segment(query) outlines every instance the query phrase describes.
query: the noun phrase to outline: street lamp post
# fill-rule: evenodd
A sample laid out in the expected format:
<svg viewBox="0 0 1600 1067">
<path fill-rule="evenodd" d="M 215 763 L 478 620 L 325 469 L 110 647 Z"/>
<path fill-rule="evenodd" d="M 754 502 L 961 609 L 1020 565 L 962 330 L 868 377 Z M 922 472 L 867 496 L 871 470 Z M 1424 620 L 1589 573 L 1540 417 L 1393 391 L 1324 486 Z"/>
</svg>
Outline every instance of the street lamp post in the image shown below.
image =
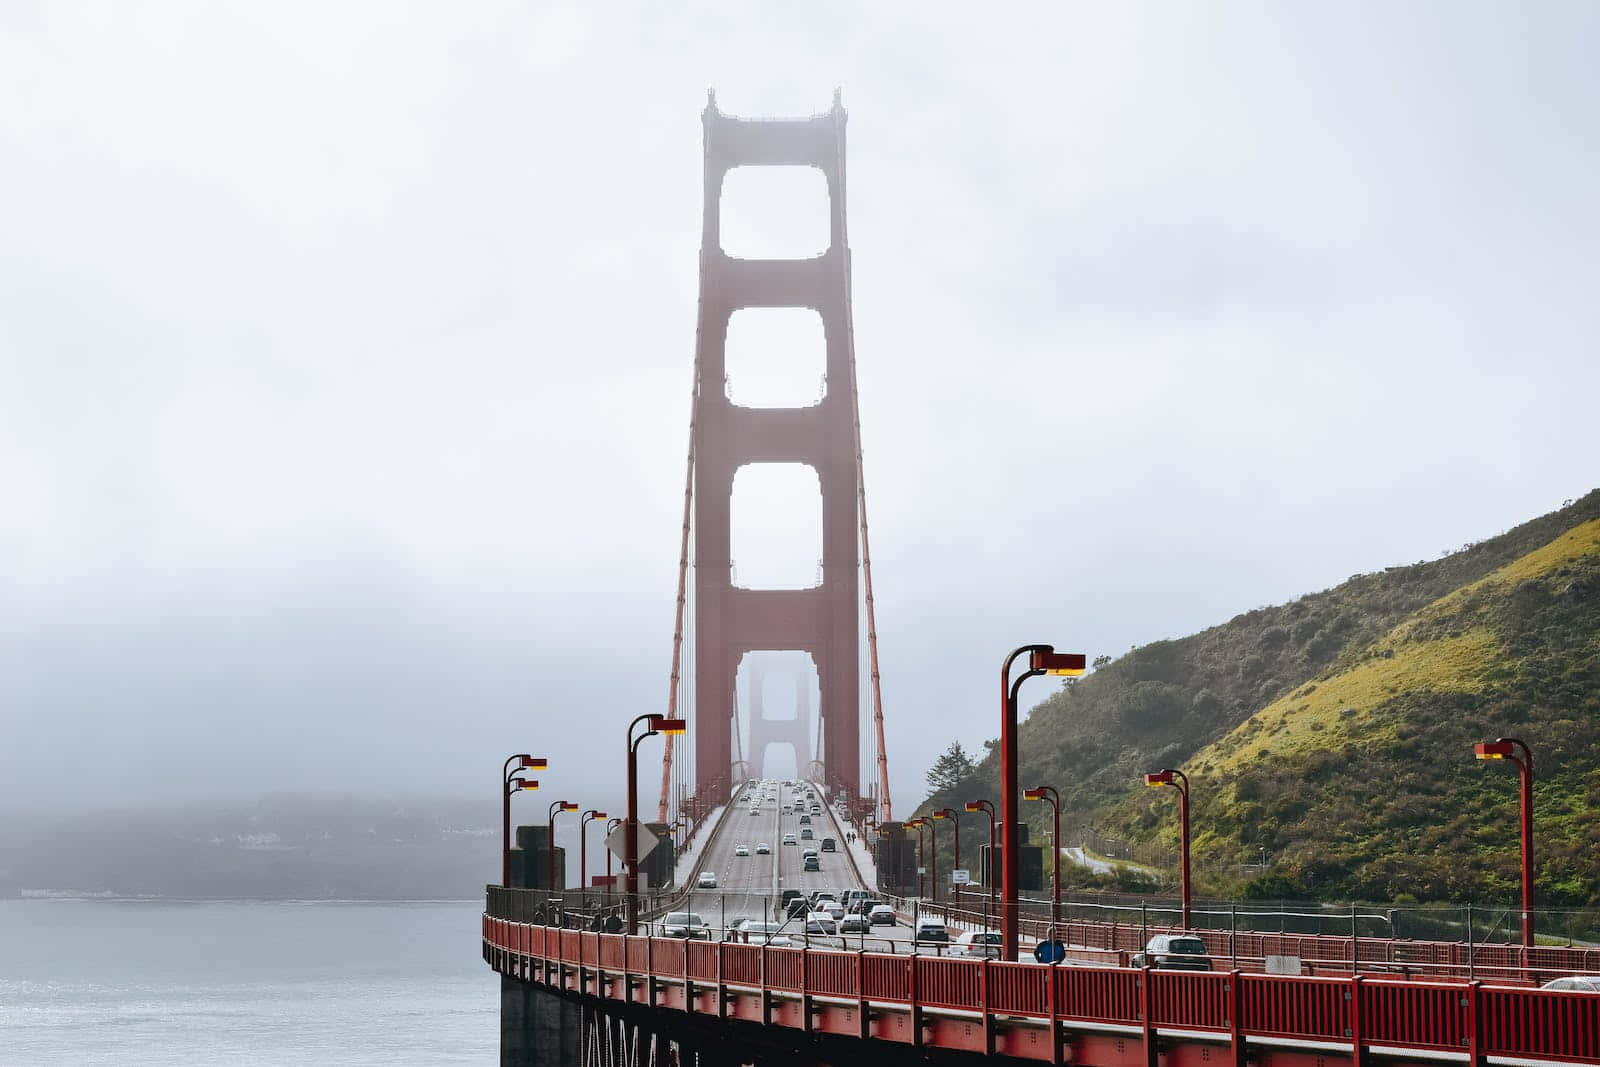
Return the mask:
<svg viewBox="0 0 1600 1067">
<path fill-rule="evenodd" d="M 612 851 L 609 845 L 606 849 L 606 894 L 608 901 L 613 889 Z M 619 817 L 609 819 L 604 827 L 608 838 L 614 830 L 625 821 Z"/>
<path fill-rule="evenodd" d="M 1020 880 L 1018 817 L 1018 760 L 1017 745 L 1018 711 L 1017 695 L 1022 681 L 1043 674 L 1078 676 L 1086 672 L 1086 659 L 1083 654 L 1057 653 L 1051 645 L 1036 644 L 1018 647 L 1004 661 L 1001 673 L 1002 716 L 1001 731 L 1002 770 L 1001 827 L 1002 877 L 1001 926 L 1003 960 L 1016 961 L 1018 957 L 1018 919 Z M 1028 657 L 1028 668 L 1012 680 L 1012 665 L 1025 653 Z"/>
<path fill-rule="evenodd" d="M 993 869 L 996 863 L 996 810 L 992 802 L 987 800 L 967 801 L 964 809 L 970 813 L 984 813 L 988 816 L 989 837 L 988 868 L 983 872 L 985 885 L 988 893 L 985 911 L 985 932 L 988 932 L 991 922 L 990 918 L 995 906 L 995 895 L 996 889 Z"/>
<path fill-rule="evenodd" d="M 955 809 L 948 807 L 934 813 L 934 818 L 947 819 L 951 822 L 953 830 L 953 863 L 952 872 L 961 868 L 960 863 L 959 814 Z M 956 901 L 959 906 L 959 891 L 957 891 Z"/>
<path fill-rule="evenodd" d="M 580 892 L 584 891 L 588 885 L 586 862 L 586 845 L 587 841 L 586 828 L 589 822 L 606 819 L 608 813 L 594 809 L 588 809 L 580 817 Z"/>
<path fill-rule="evenodd" d="M 925 870 L 924 841 L 923 829 L 927 824 L 925 818 L 919 817 L 906 822 L 905 825 L 909 827 L 915 827 L 918 833 L 918 899 L 926 895 L 924 874 Z"/>
<path fill-rule="evenodd" d="M 1181 925 L 1184 930 L 1190 929 L 1191 896 L 1190 849 L 1190 826 L 1189 809 L 1190 789 L 1188 779 L 1181 771 L 1168 768 L 1152 774 L 1143 775 L 1145 784 L 1151 788 L 1172 787 L 1178 790 L 1180 798 L 1180 861 Z"/>
<path fill-rule="evenodd" d="M 555 884 L 554 835 L 554 819 L 557 814 L 564 812 L 575 812 L 579 810 L 579 804 L 563 801 L 556 801 L 551 804 L 548 813 L 547 868 L 547 889 L 552 893 L 558 892 L 558 888 Z M 564 884 L 559 890 L 564 890 Z"/>
<path fill-rule="evenodd" d="M 937 874 L 937 822 L 946 818 L 945 810 L 941 809 L 930 813 L 931 820 L 928 824 L 930 843 L 930 875 L 932 886 L 932 899 L 936 904 L 939 899 L 940 886 Z"/>
<path fill-rule="evenodd" d="M 1031 800 L 1048 800 L 1052 807 L 1053 816 L 1052 851 L 1053 855 L 1052 878 L 1052 904 L 1050 934 L 1051 939 L 1059 939 L 1060 879 L 1060 800 L 1058 792 L 1051 786 L 1039 786 L 1024 792 L 1024 797 Z"/>
<path fill-rule="evenodd" d="M 647 714 L 636 717 L 629 725 L 626 732 L 627 744 L 628 802 L 625 830 L 625 847 L 627 934 L 636 933 L 638 906 L 638 866 L 637 843 L 638 832 L 637 747 L 645 738 L 659 734 L 678 736 L 687 733 L 687 721 L 683 719 L 670 719 L 662 715 Z M 647 729 L 636 737 L 634 731 L 643 722 Z"/>
<path fill-rule="evenodd" d="M 522 790 L 538 789 L 538 781 L 529 779 L 516 779 L 520 784 L 516 789 L 512 787 L 512 766 L 514 762 L 518 769 L 545 770 L 549 762 L 542 758 L 535 758 L 527 754 L 518 754 L 507 758 L 504 764 L 502 777 L 503 791 L 502 879 L 501 886 L 509 885 L 510 817 L 510 798 L 513 793 Z"/>
<path fill-rule="evenodd" d="M 1506 760 L 1518 765 L 1520 777 L 1521 896 L 1522 900 L 1522 926 L 1523 942 L 1526 947 L 1532 947 L 1535 942 L 1533 835 L 1532 808 L 1533 763 L 1530 749 L 1522 740 L 1502 736 L 1494 741 L 1475 745 L 1475 754 L 1478 759 Z"/>
</svg>

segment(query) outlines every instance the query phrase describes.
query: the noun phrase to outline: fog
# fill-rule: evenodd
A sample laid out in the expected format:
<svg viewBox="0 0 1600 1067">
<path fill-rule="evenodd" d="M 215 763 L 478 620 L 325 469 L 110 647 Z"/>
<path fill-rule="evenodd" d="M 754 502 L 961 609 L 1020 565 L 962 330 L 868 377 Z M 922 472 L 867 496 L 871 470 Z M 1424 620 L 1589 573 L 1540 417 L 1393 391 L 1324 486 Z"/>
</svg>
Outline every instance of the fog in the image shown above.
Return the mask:
<svg viewBox="0 0 1600 1067">
<path fill-rule="evenodd" d="M 1381 567 L 1431 557 L 1555 507 L 1598 483 L 1596 245 L 1597 8 L 1583 5 L 1059 5 L 868 12 L 840 3 L 757 12 L 742 5 L 40 3 L 0 8 L 0 803 L 11 809 L 187 801 L 291 789 L 398 789 L 485 796 L 506 753 L 531 750 L 551 758 L 544 796 L 619 805 L 626 720 L 665 705 L 698 283 L 702 107 L 712 86 L 724 111 L 753 115 L 817 113 L 844 89 L 857 354 L 890 764 L 899 807 L 920 798 L 925 767 L 954 738 L 974 747 L 996 733 L 995 674 L 1006 650 L 1032 640 L 1111 656 Z M 747 580 L 808 573 L 814 503 L 780 487 L 735 503 Z M 817 207 L 801 186 L 729 201 L 730 240 L 805 240 Z M 728 383 L 742 397 L 813 395 L 817 373 L 795 357 Z"/>
</svg>

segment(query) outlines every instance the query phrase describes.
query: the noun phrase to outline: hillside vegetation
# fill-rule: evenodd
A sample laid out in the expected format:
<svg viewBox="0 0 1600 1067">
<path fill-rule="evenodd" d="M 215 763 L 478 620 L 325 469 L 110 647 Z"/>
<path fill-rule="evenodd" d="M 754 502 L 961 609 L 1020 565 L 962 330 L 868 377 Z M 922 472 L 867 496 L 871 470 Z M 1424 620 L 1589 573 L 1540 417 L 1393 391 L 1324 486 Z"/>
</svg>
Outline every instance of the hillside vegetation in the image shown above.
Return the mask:
<svg viewBox="0 0 1600 1067">
<path fill-rule="evenodd" d="M 1194 863 L 1199 893 L 1348 898 L 1505 901 L 1515 898 L 1517 883 L 1517 793 L 1515 768 L 1473 760 L 1471 744 L 1505 734 L 1527 740 L 1535 754 L 1540 903 L 1547 906 L 1600 904 L 1600 490 L 1558 511 L 1434 561 L 1355 576 L 1333 589 L 1247 613 L 1193 636 L 1146 645 L 1110 661 L 1035 707 L 1019 731 L 1022 780 L 1057 785 L 1065 817 L 1132 844 L 1177 846 L 1176 806 L 1167 791 L 1142 788 L 1140 773 L 1169 766 L 1185 769 L 1193 784 Z M 930 807 L 997 793 L 998 769 L 993 751 L 960 781 L 938 783 Z M 1264 851 L 1273 859 L 1269 871 L 1248 868 Z M 1045 823 L 1032 811 L 1036 841 Z"/>
</svg>

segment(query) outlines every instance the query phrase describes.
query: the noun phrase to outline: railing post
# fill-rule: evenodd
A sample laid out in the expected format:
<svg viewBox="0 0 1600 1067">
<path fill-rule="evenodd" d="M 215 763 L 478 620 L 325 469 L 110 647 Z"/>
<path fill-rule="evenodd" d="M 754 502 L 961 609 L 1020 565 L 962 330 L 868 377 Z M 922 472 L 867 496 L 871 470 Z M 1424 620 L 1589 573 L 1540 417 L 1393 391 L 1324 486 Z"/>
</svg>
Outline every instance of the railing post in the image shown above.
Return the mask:
<svg viewBox="0 0 1600 1067">
<path fill-rule="evenodd" d="M 726 1020 L 726 1010 L 727 992 L 724 979 L 723 962 L 725 944 L 719 943 L 716 947 L 717 962 L 716 977 L 717 1015 L 720 1020 Z"/>
<path fill-rule="evenodd" d="M 648 1007 L 654 1008 L 656 1003 L 656 990 L 653 955 L 653 938 L 646 935 L 646 980 L 645 984 L 646 996 L 646 1003 Z"/>
<path fill-rule="evenodd" d="M 1346 995 L 1349 1001 L 1350 1030 L 1352 1041 L 1352 1067 L 1364 1067 L 1365 1059 L 1363 1047 L 1364 1040 L 1363 1029 L 1362 992 L 1363 976 L 1355 973 L 1350 980 L 1350 987 Z"/>
<path fill-rule="evenodd" d="M 872 1025 L 867 1013 L 867 953 L 865 948 L 856 953 L 856 1011 L 860 1012 L 859 1021 L 861 1025 L 861 1040 L 865 1041 L 872 1036 Z M 1476 1063 L 1471 1067 L 1477 1067 Z"/>
<path fill-rule="evenodd" d="M 760 980 L 761 1016 L 763 1026 L 771 1026 L 771 997 L 767 975 L 767 959 L 770 948 L 764 944 L 760 948 L 760 967 L 759 972 Z"/>
<path fill-rule="evenodd" d="M 1059 1020 L 1059 1007 L 1057 993 L 1057 961 L 1052 961 L 1045 970 L 1045 977 L 1047 985 L 1047 997 L 1049 1012 L 1051 1055 L 1050 1061 L 1053 1067 L 1061 1067 L 1064 1062 Z"/>
<path fill-rule="evenodd" d="M 1139 980 L 1140 998 L 1141 1034 L 1146 1067 L 1159 1067 L 1159 1052 L 1153 1019 L 1152 969 L 1147 963 L 1141 970 Z"/>
<path fill-rule="evenodd" d="M 1230 1046 L 1234 1067 L 1246 1067 L 1246 1044 L 1244 1034 L 1242 980 L 1241 972 L 1236 967 L 1230 973 L 1227 989 L 1228 994 L 1229 1014 L 1228 1018 Z"/>
<path fill-rule="evenodd" d="M 800 984 L 803 1032 L 809 1034 L 812 1028 L 811 1011 L 811 1002 L 809 994 L 809 979 L 808 960 L 809 946 L 802 946 L 801 953 Z"/>
<path fill-rule="evenodd" d="M 986 1056 L 993 1056 L 995 1052 L 995 1036 L 994 1015 L 991 1010 L 989 993 L 990 987 L 990 961 L 986 954 L 980 962 L 979 1002 L 982 1013 L 983 1039 Z"/>
<path fill-rule="evenodd" d="M 1483 1055 L 1484 1029 L 1481 1008 L 1481 983 L 1473 979 L 1467 984 L 1465 1000 L 1467 1007 L 1468 1047 L 1468 1067 L 1483 1067 L 1485 1060 Z"/>
<path fill-rule="evenodd" d="M 920 1005 L 917 977 L 917 956 L 913 954 L 907 956 L 908 976 L 908 997 L 911 1027 L 911 1043 L 914 1048 L 920 1049 L 923 1045 L 922 1022 L 922 1013 Z"/>
</svg>

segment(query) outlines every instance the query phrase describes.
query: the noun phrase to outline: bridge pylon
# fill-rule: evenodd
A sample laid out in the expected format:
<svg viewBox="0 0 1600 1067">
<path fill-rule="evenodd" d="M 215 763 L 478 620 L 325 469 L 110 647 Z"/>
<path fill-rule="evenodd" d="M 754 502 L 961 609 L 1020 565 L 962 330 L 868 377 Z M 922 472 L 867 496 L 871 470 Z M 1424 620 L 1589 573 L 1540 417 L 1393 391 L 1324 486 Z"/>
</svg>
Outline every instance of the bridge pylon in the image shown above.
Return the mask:
<svg viewBox="0 0 1600 1067">
<path fill-rule="evenodd" d="M 696 794 L 715 804 L 725 800 L 732 774 L 731 723 L 738 666 L 746 652 L 797 651 L 809 653 L 817 668 L 825 748 L 799 763 L 822 762 L 827 780 L 840 782 L 854 795 L 860 788 L 860 716 L 859 451 L 849 296 L 849 257 L 845 221 L 845 113 L 837 93 L 830 111 L 804 119 L 744 119 L 721 113 L 712 94 L 704 112 L 704 185 L 693 468 L 694 501 L 695 753 Z M 806 589 L 747 589 L 733 585 L 730 516 L 733 479 L 740 466 L 752 463 L 803 463 L 816 471 L 822 496 L 823 557 L 820 583 Z M 724 392 L 727 329 L 734 311 L 758 307 L 811 308 L 822 318 L 828 388 L 819 403 L 805 408 L 759 409 L 735 406 Z M 821 255 L 805 259 L 758 260 L 730 257 L 721 245 L 721 195 L 726 173 L 740 166 L 806 166 L 823 172 L 829 195 L 829 246 Z M 750 751 L 758 751 L 753 717 Z"/>
</svg>

